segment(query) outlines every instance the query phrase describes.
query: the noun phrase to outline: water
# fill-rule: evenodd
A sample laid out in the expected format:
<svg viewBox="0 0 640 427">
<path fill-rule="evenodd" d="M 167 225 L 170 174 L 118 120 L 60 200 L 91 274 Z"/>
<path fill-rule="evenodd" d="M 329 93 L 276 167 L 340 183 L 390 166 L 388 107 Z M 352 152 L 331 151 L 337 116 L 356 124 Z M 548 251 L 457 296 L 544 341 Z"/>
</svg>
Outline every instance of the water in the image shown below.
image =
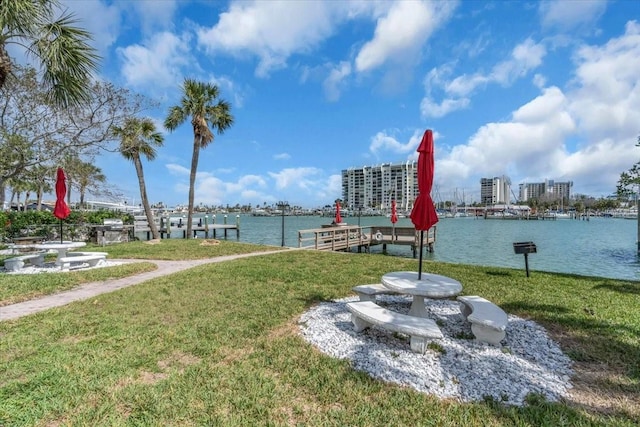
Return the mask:
<svg viewBox="0 0 640 427">
<path fill-rule="evenodd" d="M 490 266 L 524 268 L 524 256 L 514 254 L 513 242 L 532 241 L 537 245 L 537 253 L 528 255 L 530 271 L 537 270 L 634 280 L 640 280 L 640 262 L 636 255 L 637 221 L 616 218 L 592 218 L 588 221 L 563 219 L 552 221 L 485 220 L 480 218 L 444 218 L 437 223 L 437 236 L 434 253 L 424 252 L 424 259 L 448 262 Z M 242 215 L 240 219 L 240 241 L 261 244 L 280 246 L 282 239 L 282 217 L 257 217 Z M 323 224 L 329 224 L 333 218 L 312 216 L 285 216 L 285 246 L 298 247 L 298 230 L 318 228 Z M 360 222 L 361 226 L 380 225 L 390 225 L 389 219 L 384 217 L 361 217 Z M 389 254 L 410 257 L 412 253 L 409 246 L 388 245 Z M 400 218 L 396 226 L 413 226 L 409 218 Z M 349 217 L 342 219 L 350 225 L 358 225 L 358 217 Z M 236 224 L 236 214 L 229 214 L 227 220 L 229 224 Z M 174 228 L 172 238 L 182 237 L 182 232 Z M 235 241 L 236 231 L 228 231 L 228 238 Z M 216 223 L 223 223 L 223 215 L 217 214 Z M 382 251 L 380 246 L 371 249 L 375 252 Z M 224 234 L 218 230 L 217 238 L 221 238 Z"/>
</svg>

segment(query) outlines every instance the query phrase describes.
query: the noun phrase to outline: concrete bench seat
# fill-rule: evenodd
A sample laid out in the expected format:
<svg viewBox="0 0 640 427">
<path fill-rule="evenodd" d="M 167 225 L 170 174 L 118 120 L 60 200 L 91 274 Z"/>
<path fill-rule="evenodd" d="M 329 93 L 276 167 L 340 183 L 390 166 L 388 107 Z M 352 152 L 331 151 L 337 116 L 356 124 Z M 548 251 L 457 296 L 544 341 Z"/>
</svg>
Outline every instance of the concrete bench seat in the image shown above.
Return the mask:
<svg viewBox="0 0 640 427">
<path fill-rule="evenodd" d="M 7 259 L 4 262 L 4 266 L 6 270 L 11 271 L 18 271 L 23 268 L 26 262 L 36 266 L 42 266 L 44 263 L 44 252 L 38 252 L 40 253 L 35 253 L 23 255 Z"/>
<path fill-rule="evenodd" d="M 508 316 L 501 308 L 489 301 L 479 296 L 458 296 L 457 299 L 460 304 L 460 310 L 464 318 L 471 323 L 471 328 L 474 335 L 478 341 L 487 343 L 498 346 L 505 336 L 508 322 Z"/>
<path fill-rule="evenodd" d="M 433 320 L 429 319 L 406 315 L 388 310 L 379 306 L 371 301 L 360 301 L 345 304 L 352 315 L 352 321 L 354 325 L 354 329 L 359 332 L 373 325 L 375 325 L 393 332 L 405 334 L 410 336 L 410 347 L 413 352 L 424 354 L 427 347 L 427 339 L 442 339 L 443 335 L 439 328 Z"/>
<path fill-rule="evenodd" d="M 66 256 L 70 257 L 71 256 L 83 256 L 100 255 L 105 257 L 109 254 L 105 252 L 84 252 L 74 251 L 72 252 L 67 252 Z"/>
<path fill-rule="evenodd" d="M 58 258 L 57 263 L 60 267 L 62 271 L 68 271 L 71 267 L 71 263 L 77 263 L 82 264 L 86 263 L 90 266 L 97 266 L 101 262 L 105 261 L 106 256 L 101 254 L 95 255 L 91 255 L 69 256 Z"/>
<path fill-rule="evenodd" d="M 359 285 L 352 288 L 352 289 L 359 297 L 359 301 L 371 301 L 375 302 L 376 298 L 376 295 L 385 294 L 391 294 L 396 295 L 398 293 L 388 288 L 381 284 L 368 284 L 364 285 Z"/>
</svg>

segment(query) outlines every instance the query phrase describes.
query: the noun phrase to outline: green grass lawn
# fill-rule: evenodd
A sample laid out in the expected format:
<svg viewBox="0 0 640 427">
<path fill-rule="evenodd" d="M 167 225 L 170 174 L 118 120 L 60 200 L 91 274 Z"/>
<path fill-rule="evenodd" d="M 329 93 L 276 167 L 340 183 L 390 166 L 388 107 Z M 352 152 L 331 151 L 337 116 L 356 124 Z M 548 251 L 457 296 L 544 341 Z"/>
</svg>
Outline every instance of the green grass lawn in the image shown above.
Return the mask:
<svg viewBox="0 0 640 427">
<path fill-rule="evenodd" d="M 321 425 L 350 426 L 423 425 L 456 426 L 519 425 L 524 426 L 637 425 L 640 410 L 640 283 L 634 282 L 536 272 L 528 279 L 521 270 L 427 262 L 424 270 L 461 280 L 465 294 L 479 294 L 501 306 L 505 311 L 541 323 L 574 361 L 574 394 L 564 403 L 550 403 L 534 397 L 526 407 L 509 407 L 496 402 L 456 403 L 378 381 L 352 369 L 349 363 L 323 355 L 298 335 L 297 317 L 316 302 L 348 296 L 352 285 L 377 282 L 388 271 L 416 270 L 416 260 L 380 255 L 292 251 L 201 266 L 121 290 L 16 320 L 0 322 L 0 425 L 239 425 Z M 111 257 L 124 257 L 144 250 L 148 260 L 168 256 L 191 256 L 197 243 L 178 239 L 144 247 L 127 244 L 106 247 Z M 238 243 L 224 242 L 211 248 L 218 256 L 239 250 Z"/>
</svg>

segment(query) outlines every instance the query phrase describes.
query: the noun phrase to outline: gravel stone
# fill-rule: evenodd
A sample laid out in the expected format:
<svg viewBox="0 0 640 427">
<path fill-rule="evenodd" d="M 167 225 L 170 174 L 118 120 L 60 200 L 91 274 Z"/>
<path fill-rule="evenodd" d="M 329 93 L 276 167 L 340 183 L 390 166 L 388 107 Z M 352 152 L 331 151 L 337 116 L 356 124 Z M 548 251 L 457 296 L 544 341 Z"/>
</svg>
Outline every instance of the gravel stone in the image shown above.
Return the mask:
<svg viewBox="0 0 640 427">
<path fill-rule="evenodd" d="M 423 355 L 411 351 L 408 336 L 392 333 L 374 326 L 360 333 L 354 331 L 350 314 L 346 308 L 346 302 L 357 301 L 357 296 L 317 304 L 301 316 L 299 325 L 302 336 L 322 352 L 333 357 L 349 360 L 354 369 L 366 372 L 374 378 L 387 382 L 407 386 L 421 392 L 464 402 L 481 401 L 488 398 L 511 405 L 522 406 L 527 396 L 532 393 L 542 395 L 549 401 L 557 401 L 566 396 L 571 388 L 571 361 L 548 336 L 544 328 L 532 321 L 509 315 L 506 336 L 499 347 L 476 342 L 473 338 L 470 325 L 460 314 L 458 302 L 449 300 L 430 300 L 427 305 L 429 317 L 438 323 L 445 338 L 432 341 L 437 344 Z M 408 313 L 411 302 L 410 296 L 378 296 L 378 304 L 387 308 L 404 314 Z"/>
</svg>

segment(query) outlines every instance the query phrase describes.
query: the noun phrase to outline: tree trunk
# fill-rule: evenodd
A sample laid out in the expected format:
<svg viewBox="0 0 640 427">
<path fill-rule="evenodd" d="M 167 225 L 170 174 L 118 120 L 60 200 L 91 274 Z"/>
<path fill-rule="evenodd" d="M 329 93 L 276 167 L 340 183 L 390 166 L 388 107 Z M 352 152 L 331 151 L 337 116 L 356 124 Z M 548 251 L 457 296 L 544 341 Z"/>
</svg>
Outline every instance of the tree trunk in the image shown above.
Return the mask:
<svg viewBox="0 0 640 427">
<path fill-rule="evenodd" d="M 150 207 L 146 191 L 146 186 L 143 173 L 143 167 L 139 156 L 135 155 L 133 160 L 138 178 L 142 205 L 143 205 L 152 236 L 154 240 L 160 238 L 159 232 L 153 216 L 153 213 Z"/>
<path fill-rule="evenodd" d="M 186 238 L 189 239 L 192 235 L 192 226 L 194 207 L 194 203 L 195 181 L 199 157 L 200 141 L 202 137 L 198 135 L 194 135 L 194 144 L 191 167 L 190 176 L 189 198 L 188 203 L 188 209 Z"/>
<path fill-rule="evenodd" d="M 6 50 L 4 43 L 0 43 L 0 89 L 4 86 L 6 80 L 11 71 L 11 59 Z"/>
<path fill-rule="evenodd" d="M 6 187 L 5 183 L 4 178 L 0 177 L 0 209 L 4 209 L 5 208 L 6 196 Z"/>
<path fill-rule="evenodd" d="M 640 256 L 640 187 L 639 185 L 637 196 L 636 194 L 637 219 L 637 255 Z"/>
<path fill-rule="evenodd" d="M 37 194 L 37 210 L 40 211 L 42 210 L 42 205 L 43 189 L 41 185 L 38 189 Z"/>
</svg>

